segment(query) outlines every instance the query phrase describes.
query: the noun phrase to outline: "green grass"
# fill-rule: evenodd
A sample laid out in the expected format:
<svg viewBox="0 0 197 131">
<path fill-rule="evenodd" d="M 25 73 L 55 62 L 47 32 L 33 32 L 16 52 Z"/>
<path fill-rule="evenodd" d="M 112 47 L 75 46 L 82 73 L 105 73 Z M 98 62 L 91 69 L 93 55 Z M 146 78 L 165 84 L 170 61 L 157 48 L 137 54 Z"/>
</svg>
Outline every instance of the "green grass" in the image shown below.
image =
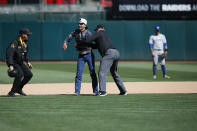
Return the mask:
<svg viewBox="0 0 197 131">
<path fill-rule="evenodd" d="M 104 97 L 99 97 L 83 95 L 79 96 L 65 95 L 32 96 L 11 98 L 0 96 L 0 130 L 3 131 L 64 131 L 137 131 L 196 131 L 197 127 L 196 123 L 197 119 L 197 94 L 134 94 L 126 96 L 110 95 Z"/>
<path fill-rule="evenodd" d="M 74 80 L 76 72 L 76 63 L 74 62 L 72 63 L 33 63 L 34 68 L 32 71 L 34 75 L 33 79 L 29 82 L 32 83 L 57 83 L 74 82 Z M 197 81 L 197 62 L 192 62 L 194 63 L 188 62 L 167 62 L 166 69 L 167 67 L 167 72 L 171 77 L 171 79 L 163 79 L 162 76 L 162 72 L 159 65 L 158 64 L 158 69 L 157 73 L 158 79 L 154 80 L 155 81 Z M 153 81 L 152 76 L 152 63 L 150 62 L 120 62 L 119 64 L 118 71 L 121 77 L 124 82 L 143 81 Z M 7 67 L 5 64 L 0 64 L 0 71 L 1 73 L 0 78 L 0 82 L 1 84 L 8 83 L 12 83 L 13 79 L 9 78 L 6 73 Z M 87 64 L 86 64 L 83 75 L 83 81 L 81 82 L 91 82 L 91 80 Z M 107 76 L 107 81 L 113 81 L 113 80 L 109 73 Z M 99 63 L 96 63 L 96 73 L 98 70 Z"/>
<path fill-rule="evenodd" d="M 84 95 L 79 96 L 65 95 L 35 95 L 24 97 L 18 96 L 14 98 L 9 98 L 4 96 L 0 96 L 0 131 L 70 131 L 149 131 L 196 131 L 197 127 L 196 123 L 197 119 L 197 94 L 130 94 L 127 96 L 109 95 L 105 97 L 99 97 Z M 123 81 L 169 81 L 197 81 L 197 62 L 183 62 L 178 63 L 168 62 L 166 67 L 168 74 L 173 78 L 169 79 L 163 79 L 159 65 L 158 68 L 158 79 L 154 80 L 152 78 L 152 62 L 120 62 L 119 65 L 118 71 Z M 34 76 L 30 83 L 53 83 L 74 82 L 76 70 L 76 63 L 33 63 L 34 68 L 33 71 Z M 0 84 L 8 83 L 12 83 L 13 79 L 9 78 L 6 73 L 7 68 L 5 64 L 0 64 Z M 83 75 L 83 82 L 91 82 L 88 69 L 86 64 Z M 107 81 L 113 81 L 112 77 L 108 73 Z M 96 63 L 96 70 L 98 70 L 99 63 Z"/>
</svg>

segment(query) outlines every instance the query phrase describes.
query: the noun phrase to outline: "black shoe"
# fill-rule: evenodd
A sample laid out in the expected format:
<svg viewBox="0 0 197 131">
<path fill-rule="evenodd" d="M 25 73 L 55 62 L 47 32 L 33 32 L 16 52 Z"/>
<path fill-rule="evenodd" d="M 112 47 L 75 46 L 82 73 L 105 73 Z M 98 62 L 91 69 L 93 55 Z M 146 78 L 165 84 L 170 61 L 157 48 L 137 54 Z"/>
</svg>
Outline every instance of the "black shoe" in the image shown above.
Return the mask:
<svg viewBox="0 0 197 131">
<path fill-rule="evenodd" d="M 26 94 L 21 90 L 20 89 L 17 93 L 23 96 L 27 96 L 27 94 Z"/>
<path fill-rule="evenodd" d="M 108 94 L 104 91 L 100 91 L 99 94 L 99 96 L 106 96 Z"/>
<path fill-rule="evenodd" d="M 8 97 L 15 97 L 15 96 L 14 92 L 10 91 L 8 94 Z"/>
<path fill-rule="evenodd" d="M 125 91 L 126 92 L 122 92 L 118 95 L 127 95 L 129 94 Z"/>
</svg>

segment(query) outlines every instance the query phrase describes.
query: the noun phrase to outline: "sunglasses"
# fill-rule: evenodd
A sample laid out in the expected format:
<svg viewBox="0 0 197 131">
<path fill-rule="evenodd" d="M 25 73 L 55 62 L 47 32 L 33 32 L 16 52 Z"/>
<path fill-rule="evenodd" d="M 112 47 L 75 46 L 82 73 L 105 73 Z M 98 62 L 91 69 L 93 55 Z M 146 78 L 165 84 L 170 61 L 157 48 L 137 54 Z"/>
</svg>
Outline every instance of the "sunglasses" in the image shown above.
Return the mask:
<svg viewBox="0 0 197 131">
<path fill-rule="evenodd" d="M 79 25 L 83 25 L 85 23 L 79 23 Z"/>
</svg>

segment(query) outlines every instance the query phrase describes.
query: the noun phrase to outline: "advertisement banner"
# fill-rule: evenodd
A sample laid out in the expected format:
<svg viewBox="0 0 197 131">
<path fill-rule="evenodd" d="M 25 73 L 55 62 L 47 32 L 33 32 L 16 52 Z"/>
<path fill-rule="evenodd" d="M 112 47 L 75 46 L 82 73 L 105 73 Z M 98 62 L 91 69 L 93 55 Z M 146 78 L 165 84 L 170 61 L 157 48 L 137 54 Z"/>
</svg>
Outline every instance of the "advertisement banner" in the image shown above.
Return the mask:
<svg viewBox="0 0 197 131">
<path fill-rule="evenodd" d="M 197 0 L 113 0 L 112 13 L 114 19 L 197 19 Z"/>
</svg>

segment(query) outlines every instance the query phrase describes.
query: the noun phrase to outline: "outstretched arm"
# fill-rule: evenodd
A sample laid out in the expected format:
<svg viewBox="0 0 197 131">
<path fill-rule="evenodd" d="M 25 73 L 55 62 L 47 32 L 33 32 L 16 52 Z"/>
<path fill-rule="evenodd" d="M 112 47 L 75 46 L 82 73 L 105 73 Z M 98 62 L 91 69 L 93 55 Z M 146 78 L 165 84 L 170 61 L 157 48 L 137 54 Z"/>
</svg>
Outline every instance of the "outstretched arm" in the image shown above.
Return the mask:
<svg viewBox="0 0 197 131">
<path fill-rule="evenodd" d="M 75 48 L 87 47 L 87 46 L 92 48 L 93 49 L 97 49 L 97 45 L 93 43 L 87 43 L 84 41 L 82 42 L 81 40 L 80 44 L 75 44 Z"/>
<path fill-rule="evenodd" d="M 62 46 L 62 49 L 65 50 L 67 49 L 67 43 L 65 41 Z"/>
<path fill-rule="evenodd" d="M 68 37 L 64 40 L 64 42 L 62 46 L 62 49 L 65 50 L 67 49 L 67 43 L 71 41 L 74 36 L 75 32 L 74 31 L 70 33 Z"/>
</svg>

